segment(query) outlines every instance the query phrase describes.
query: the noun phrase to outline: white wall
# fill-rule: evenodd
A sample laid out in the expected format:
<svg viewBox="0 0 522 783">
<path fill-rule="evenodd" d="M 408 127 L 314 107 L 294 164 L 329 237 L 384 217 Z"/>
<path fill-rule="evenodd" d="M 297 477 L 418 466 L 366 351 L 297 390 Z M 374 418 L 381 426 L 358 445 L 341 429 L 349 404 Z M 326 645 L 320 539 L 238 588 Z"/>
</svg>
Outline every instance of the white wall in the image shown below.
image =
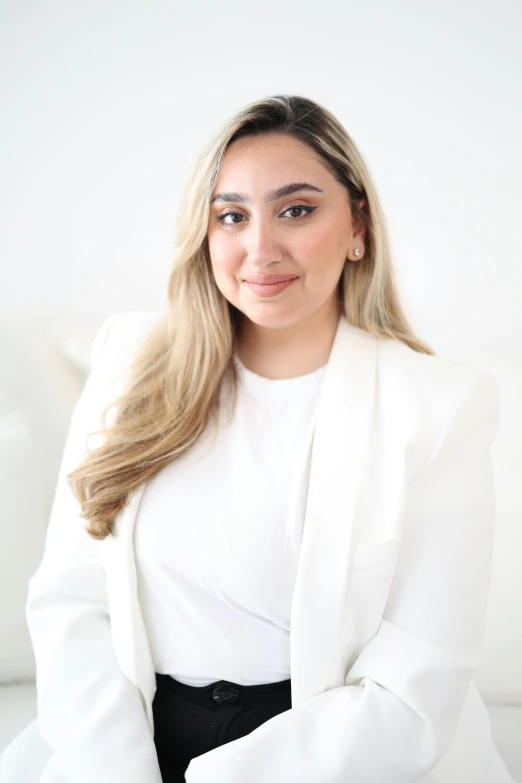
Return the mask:
<svg viewBox="0 0 522 783">
<path fill-rule="evenodd" d="M 204 2 L 3 0 L 0 9 L 0 170 L 0 210 L 4 226 L 0 236 L 0 309 L 4 317 L 64 312 L 101 315 L 116 310 L 163 306 L 172 250 L 174 220 L 188 168 L 204 139 L 230 114 L 249 100 L 275 93 L 303 94 L 328 106 L 352 134 L 372 170 L 388 220 L 403 300 L 416 331 L 440 353 L 494 372 L 503 389 L 503 427 L 494 449 L 499 483 L 499 532 L 489 628 L 489 665 L 482 684 L 496 693 L 512 691 L 514 670 L 508 659 L 509 650 L 522 650 L 522 589 L 513 580 L 521 565 L 522 467 L 522 268 L 520 226 L 522 207 L 522 107 L 520 98 L 522 6 L 514 0 L 415 2 L 313 2 L 251 4 L 216 0 Z"/>
</svg>

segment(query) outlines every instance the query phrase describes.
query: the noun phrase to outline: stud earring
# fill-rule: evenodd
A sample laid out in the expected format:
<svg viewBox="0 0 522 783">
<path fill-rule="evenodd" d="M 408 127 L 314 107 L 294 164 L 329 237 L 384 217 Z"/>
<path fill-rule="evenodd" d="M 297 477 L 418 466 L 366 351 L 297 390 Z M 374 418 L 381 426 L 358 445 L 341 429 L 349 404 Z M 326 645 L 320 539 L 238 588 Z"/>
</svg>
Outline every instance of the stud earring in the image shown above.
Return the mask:
<svg viewBox="0 0 522 783">
<path fill-rule="evenodd" d="M 359 248 L 355 248 L 354 251 L 353 250 L 355 256 L 359 256 L 360 255 L 360 251 Z"/>
</svg>

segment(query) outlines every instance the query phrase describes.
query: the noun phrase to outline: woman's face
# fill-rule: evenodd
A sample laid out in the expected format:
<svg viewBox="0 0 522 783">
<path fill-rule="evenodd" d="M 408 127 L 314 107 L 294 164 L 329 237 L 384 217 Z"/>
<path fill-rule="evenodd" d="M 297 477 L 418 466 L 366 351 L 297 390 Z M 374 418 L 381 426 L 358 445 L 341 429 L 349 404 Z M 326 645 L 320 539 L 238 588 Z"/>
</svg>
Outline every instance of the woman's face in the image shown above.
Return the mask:
<svg viewBox="0 0 522 783">
<path fill-rule="evenodd" d="M 227 148 L 211 202 L 208 229 L 210 259 L 217 286 L 226 299 L 253 322 L 266 327 L 287 327 L 320 312 L 331 316 L 331 308 L 338 312 L 337 287 L 347 257 L 356 261 L 353 249 L 358 246 L 361 258 L 364 252 L 364 229 L 352 219 L 347 191 L 316 158 L 314 152 L 305 144 L 291 137 L 274 133 L 268 135 L 238 139 Z M 275 274 L 296 276 L 283 290 L 250 287 L 245 278 Z M 292 185 L 285 194 L 278 194 L 276 190 Z"/>
</svg>

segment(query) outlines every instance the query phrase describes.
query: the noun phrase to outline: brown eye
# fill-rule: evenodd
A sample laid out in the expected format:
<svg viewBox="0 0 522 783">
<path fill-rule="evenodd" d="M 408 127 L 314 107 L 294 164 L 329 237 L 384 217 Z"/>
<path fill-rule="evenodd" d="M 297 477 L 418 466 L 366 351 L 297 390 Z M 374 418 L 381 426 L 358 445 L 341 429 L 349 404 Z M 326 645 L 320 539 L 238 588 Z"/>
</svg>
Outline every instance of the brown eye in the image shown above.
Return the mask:
<svg viewBox="0 0 522 783">
<path fill-rule="evenodd" d="M 244 217 L 239 213 L 232 212 L 228 212 L 217 217 L 217 221 L 225 225 L 233 225 L 237 223 L 235 222 L 225 222 L 225 218 L 229 216 L 231 216 Z M 241 221 L 236 221 L 239 222 Z"/>
<path fill-rule="evenodd" d="M 284 214 L 293 210 L 299 210 L 297 211 L 305 210 L 306 215 L 310 215 L 315 211 L 316 207 L 312 207 L 305 205 L 293 205 L 285 210 Z M 304 216 L 294 216 L 290 219 L 295 220 L 300 220 L 304 218 Z"/>
</svg>

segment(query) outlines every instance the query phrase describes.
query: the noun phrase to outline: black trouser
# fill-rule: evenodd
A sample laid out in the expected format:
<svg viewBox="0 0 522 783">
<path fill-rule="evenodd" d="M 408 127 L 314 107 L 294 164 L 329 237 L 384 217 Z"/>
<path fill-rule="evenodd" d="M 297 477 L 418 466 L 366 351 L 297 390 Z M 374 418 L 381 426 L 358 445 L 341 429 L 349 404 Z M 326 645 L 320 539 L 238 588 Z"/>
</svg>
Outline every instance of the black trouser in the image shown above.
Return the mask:
<svg viewBox="0 0 522 783">
<path fill-rule="evenodd" d="M 191 759 L 210 750 L 246 735 L 274 716 L 291 708 L 291 694 L 290 679 L 274 683 L 246 686 L 223 680 L 201 687 L 194 687 L 178 682 L 170 676 L 156 673 L 157 688 L 153 702 L 154 737 L 163 783 L 185 783 L 184 773 Z"/>
</svg>

